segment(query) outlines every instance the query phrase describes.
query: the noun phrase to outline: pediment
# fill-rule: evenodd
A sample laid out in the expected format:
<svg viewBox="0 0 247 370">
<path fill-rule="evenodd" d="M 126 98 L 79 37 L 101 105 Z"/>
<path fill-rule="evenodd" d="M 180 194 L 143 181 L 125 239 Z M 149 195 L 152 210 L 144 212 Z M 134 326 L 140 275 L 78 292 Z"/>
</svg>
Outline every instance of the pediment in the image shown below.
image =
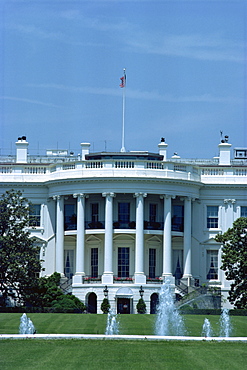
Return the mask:
<svg viewBox="0 0 247 370">
<path fill-rule="evenodd" d="M 90 236 L 86 238 L 86 242 L 97 242 L 97 243 L 101 242 L 101 239 L 97 237 L 94 235 L 90 235 Z"/>
<path fill-rule="evenodd" d="M 153 235 L 149 238 L 145 240 L 149 243 L 152 242 L 156 242 L 161 243 L 161 239 L 157 236 L 155 235 Z"/>
<path fill-rule="evenodd" d="M 210 238 L 206 240 L 200 243 L 200 244 L 207 245 L 213 245 L 218 244 L 216 245 L 220 244 L 214 240 L 216 239 L 212 238 Z"/>
<path fill-rule="evenodd" d="M 39 237 L 35 236 L 31 236 L 33 237 L 29 238 L 37 243 L 44 243 L 45 242 L 46 244 L 47 240 L 46 239 Z"/>
</svg>

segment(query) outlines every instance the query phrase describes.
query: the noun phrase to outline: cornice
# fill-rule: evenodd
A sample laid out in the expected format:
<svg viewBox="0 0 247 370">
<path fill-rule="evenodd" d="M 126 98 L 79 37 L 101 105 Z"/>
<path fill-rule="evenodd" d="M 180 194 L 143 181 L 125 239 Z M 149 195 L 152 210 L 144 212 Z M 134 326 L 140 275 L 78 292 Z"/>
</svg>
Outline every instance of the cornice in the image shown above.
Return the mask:
<svg viewBox="0 0 247 370">
<path fill-rule="evenodd" d="M 100 183 L 102 182 L 107 183 L 105 182 L 112 183 L 127 183 L 125 182 L 131 183 L 129 182 L 138 183 L 158 183 L 179 184 L 183 185 L 197 187 L 199 188 L 204 185 L 201 182 L 181 179 L 165 178 L 151 178 L 135 177 L 137 178 L 131 177 L 99 177 L 95 178 L 84 178 L 62 179 L 58 179 L 47 181 L 45 182 L 46 186 L 50 188 L 53 185 L 62 184 L 87 183 Z"/>
</svg>

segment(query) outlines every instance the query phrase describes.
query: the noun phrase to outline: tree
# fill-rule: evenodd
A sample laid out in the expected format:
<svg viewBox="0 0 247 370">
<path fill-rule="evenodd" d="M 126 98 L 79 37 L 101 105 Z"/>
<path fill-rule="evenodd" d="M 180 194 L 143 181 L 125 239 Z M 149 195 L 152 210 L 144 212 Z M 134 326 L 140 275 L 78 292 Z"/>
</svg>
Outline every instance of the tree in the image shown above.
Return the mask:
<svg viewBox="0 0 247 370">
<path fill-rule="evenodd" d="M 111 308 L 108 298 L 104 298 L 101 304 L 101 309 L 104 314 L 110 313 L 109 312 L 110 308 Z"/>
<path fill-rule="evenodd" d="M 26 297 L 26 304 L 33 307 L 52 308 L 57 312 L 62 312 L 66 311 L 75 312 L 83 312 L 87 309 L 84 303 L 80 301 L 80 299 L 73 295 L 63 293 L 60 286 L 61 275 L 55 271 L 51 276 L 39 278 L 36 285 L 30 295 Z"/>
<path fill-rule="evenodd" d="M 247 217 L 242 217 L 233 222 L 233 227 L 228 229 L 223 235 L 218 234 L 215 238 L 215 240 L 223 244 L 222 253 L 222 264 L 221 269 L 225 271 L 226 279 L 232 281 L 228 299 L 237 308 L 243 308 L 247 309 Z"/>
<path fill-rule="evenodd" d="M 137 312 L 140 314 L 145 314 L 146 312 L 146 305 L 143 299 L 144 298 L 140 298 L 136 306 Z"/>
<path fill-rule="evenodd" d="M 26 295 L 29 295 L 37 284 L 38 274 L 42 268 L 38 256 L 39 252 L 39 248 L 34 245 L 30 235 L 29 228 L 31 224 L 30 209 L 30 204 L 26 198 L 22 197 L 22 192 L 11 190 L 4 193 L 0 199 L 0 264 L 1 268 L 0 273 L 0 293 L 2 296 L 3 305 L 7 305 L 10 298 L 14 299 L 16 304 L 21 304 L 25 302 Z"/>
</svg>

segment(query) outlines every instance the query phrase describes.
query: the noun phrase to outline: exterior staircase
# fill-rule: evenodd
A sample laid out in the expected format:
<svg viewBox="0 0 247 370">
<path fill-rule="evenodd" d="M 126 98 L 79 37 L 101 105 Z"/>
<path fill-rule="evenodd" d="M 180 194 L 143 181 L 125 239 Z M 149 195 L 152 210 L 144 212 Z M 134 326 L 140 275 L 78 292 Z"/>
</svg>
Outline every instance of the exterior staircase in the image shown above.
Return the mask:
<svg viewBox="0 0 247 370">
<path fill-rule="evenodd" d="M 65 294 L 72 294 L 72 279 L 67 278 L 65 277 L 66 278 L 61 278 L 60 283 L 60 288 L 63 292 Z"/>
<path fill-rule="evenodd" d="M 175 289 L 182 298 L 176 301 L 175 304 L 177 308 L 181 308 L 186 305 L 192 308 L 210 308 L 214 309 L 217 308 L 221 308 L 221 288 L 216 288 L 205 286 L 198 286 L 200 287 L 192 286 L 189 287 L 180 281 L 179 284 L 176 284 Z"/>
</svg>

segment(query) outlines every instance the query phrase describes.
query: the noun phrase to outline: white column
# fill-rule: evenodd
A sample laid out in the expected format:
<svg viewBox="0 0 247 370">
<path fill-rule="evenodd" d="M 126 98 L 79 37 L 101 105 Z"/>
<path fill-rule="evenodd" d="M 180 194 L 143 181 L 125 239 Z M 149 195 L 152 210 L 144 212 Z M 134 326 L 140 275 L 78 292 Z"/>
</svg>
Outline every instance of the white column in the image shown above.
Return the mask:
<svg viewBox="0 0 247 370">
<path fill-rule="evenodd" d="M 112 265 L 113 245 L 113 199 L 115 196 L 115 194 L 111 192 L 109 193 L 103 193 L 102 196 L 106 198 L 105 209 L 105 234 L 104 257 L 104 273 L 102 276 L 102 284 L 113 284 L 113 269 Z"/>
<path fill-rule="evenodd" d="M 183 244 L 184 250 L 184 270 L 183 279 L 187 279 L 188 281 L 188 287 L 190 284 L 190 278 L 192 277 L 191 268 L 191 199 L 190 197 L 186 197 L 184 201 L 184 246 Z"/>
<path fill-rule="evenodd" d="M 168 196 L 164 196 L 164 224 L 163 245 L 163 271 L 162 276 L 165 277 L 172 277 L 172 249 L 171 228 L 171 196 L 166 195 Z"/>
<path fill-rule="evenodd" d="M 136 232 L 135 255 L 135 284 L 145 284 L 146 282 L 146 277 L 144 274 L 144 198 L 148 195 L 145 193 L 136 193 L 135 192 L 134 197 L 136 197 Z"/>
<path fill-rule="evenodd" d="M 73 194 L 73 198 L 77 198 L 77 229 L 76 250 L 76 272 L 74 277 L 73 275 L 73 284 L 81 284 L 82 282 L 82 278 L 85 274 L 84 258 L 85 250 L 85 194 Z"/>
<path fill-rule="evenodd" d="M 225 214 L 224 227 L 223 225 L 224 230 L 227 230 L 229 228 L 231 228 L 234 221 L 234 204 L 236 203 L 236 199 L 224 199 L 225 209 Z"/>
<path fill-rule="evenodd" d="M 54 200 L 56 200 L 56 257 L 55 261 L 56 261 L 55 265 L 56 271 L 57 272 L 61 274 L 61 276 L 64 276 L 64 200 L 63 196 L 58 195 L 53 197 Z"/>
</svg>

